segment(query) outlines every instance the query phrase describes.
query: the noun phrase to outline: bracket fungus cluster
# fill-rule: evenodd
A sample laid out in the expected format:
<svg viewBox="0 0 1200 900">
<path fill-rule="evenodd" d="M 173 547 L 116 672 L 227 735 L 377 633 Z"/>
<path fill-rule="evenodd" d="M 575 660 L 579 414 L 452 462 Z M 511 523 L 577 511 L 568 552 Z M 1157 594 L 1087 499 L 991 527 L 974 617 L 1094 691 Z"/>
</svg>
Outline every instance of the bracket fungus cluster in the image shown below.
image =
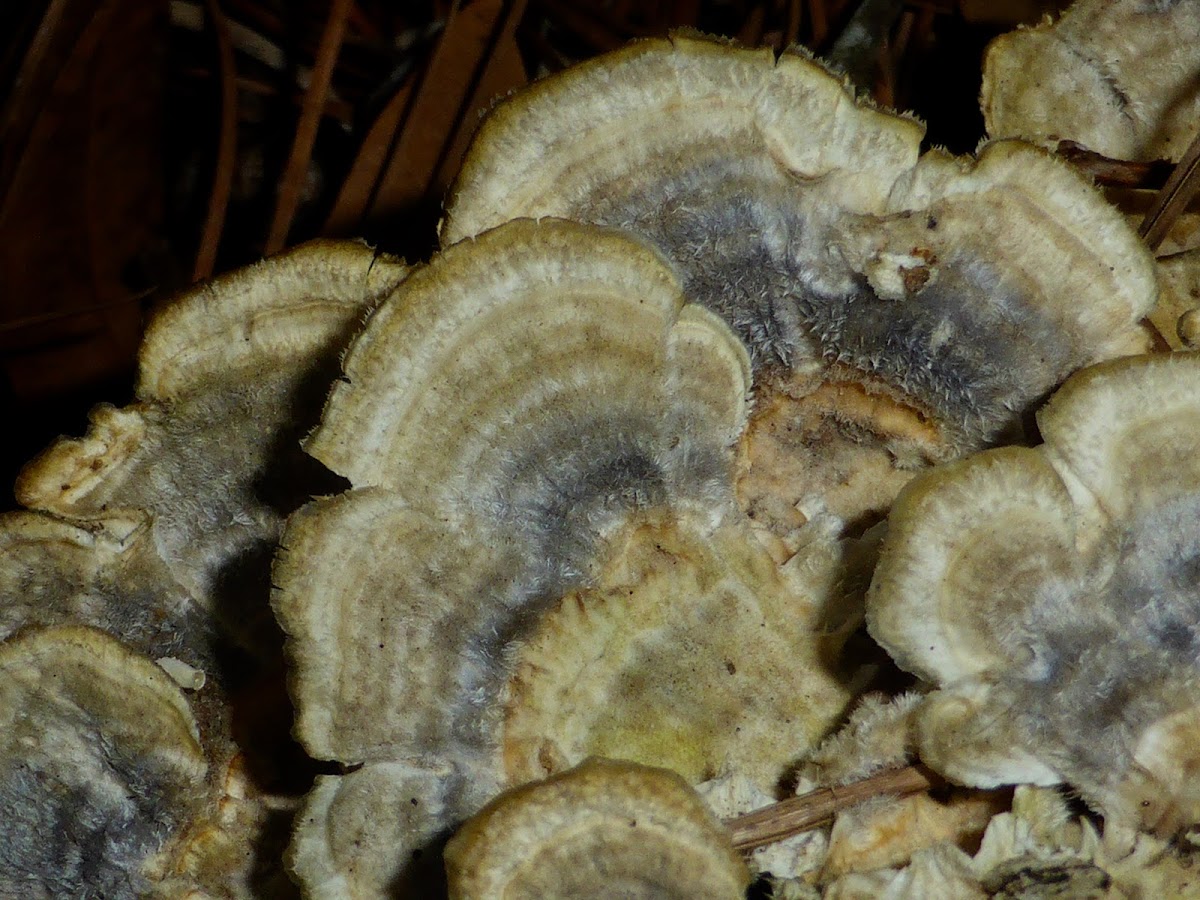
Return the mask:
<svg viewBox="0 0 1200 900">
<path fill-rule="evenodd" d="M 1070 784 L 1118 830 L 1143 828 L 1169 835 L 1200 820 L 1200 800 L 1195 781 L 1200 673 L 1196 665 L 1200 492 L 1196 431 L 1200 415 L 1200 356 L 1178 353 L 1116 361 L 1075 374 L 1039 414 L 1043 446 L 992 450 L 923 475 L 908 486 L 895 505 L 868 601 L 869 630 L 900 665 L 939 687 L 917 712 L 919 751 L 923 760 L 961 783 L 983 786 L 1012 783 Z"/>
<path fill-rule="evenodd" d="M 888 724 L 915 717 L 921 756 L 951 778 L 972 785 L 1069 782 L 1116 823 L 1165 829 L 1200 819 L 1189 738 L 1197 727 L 1194 623 L 1196 454 L 1195 357 L 1110 362 L 1150 347 L 1142 321 L 1155 302 L 1154 261 L 1117 211 L 1066 165 L 1022 141 L 994 141 L 972 159 L 921 149 L 921 124 L 864 104 L 814 59 L 677 36 L 642 42 L 553 77 L 501 103 L 482 126 L 448 204 L 440 254 L 412 269 L 357 245 L 317 243 L 194 291 L 157 318 L 146 335 L 136 404 L 96 410 L 85 438 L 58 442 L 23 472 L 17 494 L 29 510 L 0 519 L 0 545 L 14 562 L 0 571 L 0 720 L 21 708 L 12 732 L 57 786 L 47 789 L 11 751 L 0 784 L 1 812 L 44 824 L 66 817 L 81 785 L 118 785 L 93 806 L 100 833 L 129 820 L 125 843 L 62 836 L 63 852 L 110 879 L 113 897 L 156 889 L 250 896 L 246 865 L 221 855 L 259 838 L 262 791 L 243 784 L 232 820 L 225 776 L 238 754 L 229 699 L 248 669 L 270 665 L 282 626 L 297 740 L 338 772 L 318 776 L 297 814 L 285 864 L 309 898 L 423 895 L 446 875 L 452 897 L 573 895 L 589 872 L 636 896 L 739 896 L 749 875 L 691 786 L 733 775 L 769 797 L 807 756 L 813 772 L 858 740 L 853 766 L 871 767 L 866 746 L 901 755 Z M 936 691 L 850 723 L 868 737 L 827 741 L 876 673 L 859 628 L 865 617 L 877 642 Z M 58 885 L 30 838 L 0 864 L 48 892 L 77 889 L 89 875 Z M 930 826 L 931 834 L 981 828 L 993 799 L 976 800 Z M 1028 438 L 1033 410 L 1078 369 L 1100 363 L 1067 383 L 1038 418 L 1044 447 L 970 452 Z M 926 878 L 979 875 L 954 853 L 928 856 Z M 855 877 L 855 823 L 844 819 L 837 874 Z M 79 749 L 86 728 L 106 736 L 108 756 Z M 893 512 L 869 599 L 883 517 Z"/>
<path fill-rule="evenodd" d="M 308 451 L 354 487 L 304 508 L 289 521 L 274 570 L 274 609 L 287 634 L 299 738 L 312 755 L 358 768 L 320 780 L 300 818 L 290 862 L 312 896 L 369 896 L 422 875 L 413 858 L 497 791 L 561 772 L 596 754 L 672 769 L 693 783 L 737 771 L 767 792 L 840 720 L 869 673 L 841 650 L 860 620 L 873 545 L 855 535 L 883 513 L 914 469 L 1021 432 L 1022 416 L 1078 366 L 1146 348 L 1139 321 L 1154 300 L 1152 261 L 1117 213 L 1066 167 L 1024 144 L 997 143 L 974 161 L 918 152 L 922 129 L 914 121 L 863 106 L 814 60 L 686 38 L 641 43 L 544 82 L 500 105 L 482 127 L 448 207 L 441 254 L 409 276 L 354 339 Z"/>
<path fill-rule="evenodd" d="M 299 737 L 312 755 L 364 766 L 342 780 L 326 777 L 302 818 L 294 862 L 316 895 L 362 892 L 363 869 L 331 843 L 389 795 L 415 810 L 388 816 L 390 866 L 481 805 L 494 791 L 567 769 L 592 754 L 672 767 L 696 782 L 731 767 L 772 785 L 794 754 L 832 728 L 853 696 L 854 676 L 835 669 L 845 631 L 828 622 L 824 603 L 836 593 L 834 553 L 809 554 L 779 568 L 740 518 L 732 491 L 733 445 L 745 421 L 751 368 L 743 346 L 717 316 L 685 301 L 672 272 L 649 246 L 615 231 L 554 220 L 518 220 L 448 249 L 403 282 L 355 342 L 308 450 L 352 481 L 354 491 L 309 505 L 289 521 L 274 572 L 276 612 L 288 636 Z"/>
<path fill-rule="evenodd" d="M 16 489 L 27 510 L 0 516 L 0 654 L 0 687 L 7 745 L 0 782 L 0 819 L 15 824 L 0 855 L 0 893 L 15 896 L 183 896 L 190 891 L 245 898 L 256 894 L 255 850 L 270 817 L 261 786 L 247 771 L 269 761 L 234 742 L 232 697 L 269 664 L 273 636 L 266 595 L 271 555 L 284 517 L 320 485 L 317 468 L 294 447 L 336 367 L 340 346 L 365 312 L 408 271 L 358 244 L 317 243 L 207 284 L 178 299 L 153 320 L 141 350 L 136 404 L 124 409 L 99 407 L 84 438 L 60 440 L 24 469 Z"/>
<path fill-rule="evenodd" d="M 977 161 L 919 152 L 923 129 L 918 122 L 857 103 L 846 86 L 812 59 L 792 51 L 779 55 L 678 36 L 605 55 L 508 99 L 483 123 L 449 200 L 441 236 L 447 245 L 516 217 L 554 216 L 621 228 L 642 235 L 661 251 L 678 271 L 687 299 L 719 313 L 745 342 L 755 366 L 755 410 L 740 449 L 739 501 L 786 557 L 805 541 L 804 525 L 817 518 L 853 531 L 880 517 L 912 469 L 1020 433 L 1020 416 L 1078 367 L 1146 346 L 1136 325 L 1153 301 L 1153 263 L 1115 212 L 1079 176 L 1025 144 L 1004 142 L 985 147 Z"/>
</svg>

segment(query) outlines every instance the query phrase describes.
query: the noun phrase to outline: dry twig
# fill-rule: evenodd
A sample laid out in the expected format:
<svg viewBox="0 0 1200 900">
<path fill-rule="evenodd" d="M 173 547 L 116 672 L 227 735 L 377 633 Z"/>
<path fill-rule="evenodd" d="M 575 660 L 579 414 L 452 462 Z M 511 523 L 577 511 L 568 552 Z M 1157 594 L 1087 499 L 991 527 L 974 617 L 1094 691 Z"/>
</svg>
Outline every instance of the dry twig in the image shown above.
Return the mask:
<svg viewBox="0 0 1200 900">
<path fill-rule="evenodd" d="M 217 0 L 206 0 L 206 7 L 214 34 L 217 55 L 221 98 L 220 126 L 218 148 L 208 206 L 192 275 L 193 283 L 212 276 L 223 229 L 237 163 L 237 116 L 238 90 L 232 40 L 227 21 Z"/>
<path fill-rule="evenodd" d="M 354 0 L 332 0 L 329 16 L 319 44 L 309 88 L 306 93 L 290 154 L 280 184 L 275 212 L 264 248 L 267 256 L 283 249 L 300 201 L 301 188 L 308 168 L 321 116 L 344 35 L 346 23 Z"/>
<path fill-rule="evenodd" d="M 1200 191 L 1200 133 L 1198 133 L 1156 197 L 1140 226 L 1139 233 L 1153 251 L 1159 247 L 1175 222 Z"/>
<path fill-rule="evenodd" d="M 888 770 L 847 786 L 822 788 L 725 821 L 736 850 L 749 851 L 787 838 L 830 822 L 838 812 L 872 798 L 884 795 L 900 797 L 922 792 L 946 784 L 941 778 L 923 766 L 918 765 L 897 769 Z"/>
</svg>

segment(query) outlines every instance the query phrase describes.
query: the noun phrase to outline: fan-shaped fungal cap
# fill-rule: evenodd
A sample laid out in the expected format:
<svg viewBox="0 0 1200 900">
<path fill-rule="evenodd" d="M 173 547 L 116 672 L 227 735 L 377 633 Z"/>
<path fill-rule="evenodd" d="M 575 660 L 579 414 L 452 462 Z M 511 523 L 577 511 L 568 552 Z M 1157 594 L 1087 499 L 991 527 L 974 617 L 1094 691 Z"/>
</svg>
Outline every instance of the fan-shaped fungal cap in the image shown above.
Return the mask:
<svg viewBox="0 0 1200 900">
<path fill-rule="evenodd" d="M 916 161 L 923 128 L 916 122 L 858 105 L 848 88 L 811 59 L 788 51 L 776 60 L 770 50 L 746 50 L 708 40 L 679 37 L 637 43 L 542 81 L 498 106 L 480 128 L 452 194 L 441 236 L 449 244 L 516 217 L 548 215 L 626 228 L 646 236 L 679 267 L 688 298 L 720 313 L 746 342 L 757 362 L 800 359 L 810 366 L 815 352 L 790 295 L 825 272 L 825 243 L 830 220 L 845 210 L 878 211 L 896 177 Z"/>
<path fill-rule="evenodd" d="M 704 520 L 717 521 L 730 510 L 729 449 L 744 416 L 748 376 L 745 353 L 717 318 L 682 303 L 676 284 L 652 250 L 615 233 L 562 222 L 518 222 L 448 251 L 413 276 L 372 321 L 345 359 L 349 381 L 334 390 L 323 423 L 309 443 L 312 451 L 358 485 L 386 485 L 315 504 L 290 522 L 275 573 L 277 614 L 291 638 L 299 734 L 312 754 L 348 760 L 422 755 L 447 741 L 478 747 L 491 726 L 478 720 L 501 685 L 505 646 L 532 628 L 540 611 L 595 572 L 600 542 L 634 510 L 660 506 L 695 510 Z"/>
<path fill-rule="evenodd" d="M 747 411 L 749 364 L 744 349 L 718 316 L 684 302 L 672 272 L 646 244 L 611 230 L 554 220 L 513 222 L 449 249 L 408 279 L 375 315 L 345 358 L 347 381 L 335 390 L 310 449 L 353 481 L 355 490 L 307 506 L 290 518 L 273 574 L 277 615 L 289 637 L 298 736 L 313 755 L 379 768 L 394 762 L 444 772 L 433 789 L 442 827 L 452 825 L 500 787 L 568 767 L 596 750 L 676 767 L 697 780 L 724 766 L 743 766 L 766 785 L 840 717 L 854 688 L 854 673 L 836 671 L 838 650 L 858 612 L 835 608 L 849 567 L 825 544 L 779 570 L 738 517 L 732 494 L 732 450 Z M 291 864 L 303 878 L 340 879 L 352 870 L 395 871 L 403 854 L 427 847 L 434 820 L 395 832 L 392 862 L 335 854 L 313 837 L 320 825 L 298 831 Z M 554 693 L 569 683 L 578 685 L 576 717 Z M 338 787 L 343 819 L 365 801 Z M 779 715 L 786 740 L 756 741 Z M 688 729 L 685 752 L 671 745 L 677 724 Z"/>
<path fill-rule="evenodd" d="M 200 747 L 197 725 L 180 690 L 161 669 L 101 632 L 81 627 L 59 627 L 28 631 L 0 645 L 0 815 L 5 837 L 0 843 L 0 894 L 15 897 L 50 897 L 100 895 L 109 898 L 141 897 L 149 885 L 142 871 L 149 858 L 162 850 L 197 810 L 204 791 L 206 763 Z"/>
<path fill-rule="evenodd" d="M 673 275 L 652 249 L 618 233 L 561 222 L 542 224 L 522 220 L 446 251 L 433 264 L 414 273 L 399 299 L 381 307 L 345 358 L 345 379 L 335 385 L 321 423 L 306 445 L 309 452 L 359 487 L 378 485 L 400 486 L 410 498 L 439 506 L 454 497 L 481 497 L 497 491 L 508 447 L 548 426 L 575 437 L 594 420 L 629 431 L 643 425 L 644 410 L 671 407 L 673 420 L 660 427 L 714 430 L 708 439 L 723 447 L 735 439 L 744 422 L 748 367 L 744 352 L 714 317 L 685 303 Z M 520 478 L 521 472 L 503 471 L 504 479 Z"/>
<path fill-rule="evenodd" d="M 995 137 L 1020 137 L 1049 144 L 1067 138 L 1105 155 L 1121 159 L 1180 159 L 1193 136 L 1200 109 L 1200 10 L 1195 3 L 1146 0 L 1077 0 L 1058 21 L 1011 32 L 992 41 L 985 58 L 981 104 L 988 133 Z"/>
<path fill-rule="evenodd" d="M 446 764 L 423 765 L 417 761 L 371 763 L 345 776 L 320 776 L 296 817 L 294 837 L 288 853 L 288 865 L 312 900 L 364 900 L 377 897 L 420 896 L 439 880 L 440 857 L 435 851 L 448 822 L 459 821 L 474 810 L 447 806 L 465 793 L 454 782 L 455 772 Z M 474 797 L 475 809 L 483 799 Z"/>
<path fill-rule="evenodd" d="M 21 511 L 0 515 L 0 641 L 26 627 L 70 624 L 89 625 L 123 637 L 131 647 L 153 658 L 169 656 L 203 671 L 213 665 L 213 624 L 197 611 L 190 597 L 174 583 L 154 547 L 147 517 L 134 513 L 116 514 L 82 523 L 69 522 L 44 513 Z"/>
<path fill-rule="evenodd" d="M 1141 823 L 1167 830 L 1200 821 L 1200 808 L 1186 775 L 1196 763 L 1195 742 L 1185 736 L 1200 704 L 1200 677 L 1194 655 L 1200 637 L 1194 569 L 1200 554 L 1200 452 L 1200 357 L 1183 353 L 1127 359 L 1094 367 L 1073 376 L 1039 414 L 1043 447 L 989 451 L 915 479 L 898 499 L 868 600 L 869 629 L 902 666 L 940 685 L 918 714 L 921 758 L 954 779 L 980 786 L 1017 782 L 1070 782 L 1117 826 Z"/>
<path fill-rule="evenodd" d="M 285 515 L 319 486 L 318 471 L 296 447 L 336 370 L 337 354 L 365 311 L 401 279 L 407 269 L 361 245 L 318 241 L 196 288 L 167 307 L 151 322 L 141 349 L 137 403 L 122 410 L 103 405 L 93 411 L 90 433 L 80 439 L 61 439 L 23 470 L 16 493 L 24 505 L 78 518 L 130 510 L 151 513 L 154 542 L 174 579 L 210 612 L 233 591 L 242 606 L 263 581 L 252 577 Z"/>
<path fill-rule="evenodd" d="M 736 186 L 739 176 L 748 183 L 783 185 L 790 178 L 832 182 L 831 190 L 844 192 L 843 205 L 856 210 L 874 209 L 885 196 L 897 174 L 915 162 L 924 129 L 918 122 L 855 103 L 851 89 L 809 57 L 789 50 L 776 59 L 770 48 L 744 49 L 710 39 L 675 35 L 668 39 L 640 41 L 537 83 L 500 105 L 482 125 L 454 188 L 441 236 L 447 245 L 521 215 L 572 217 L 605 211 L 617 225 L 622 212 L 636 213 L 644 205 L 635 198 L 643 190 L 678 201 L 707 181 Z"/>
<path fill-rule="evenodd" d="M 721 315 L 746 344 L 756 365 L 756 411 L 743 441 L 739 501 L 760 525 L 784 543 L 775 554 L 784 559 L 804 542 L 796 533 L 811 519 L 829 515 L 849 528 L 882 516 L 911 469 L 995 441 L 1020 428 L 1021 414 L 1081 365 L 1146 347 L 1146 335 L 1135 325 L 1154 301 L 1153 260 L 1121 218 L 1081 177 L 1032 148 L 1008 143 L 986 149 L 977 164 L 932 153 L 917 162 L 921 128 L 907 119 L 857 105 L 848 90 L 808 57 L 743 50 L 709 41 L 678 38 L 640 43 L 549 79 L 501 104 L 479 131 L 449 205 L 442 238 L 452 242 L 517 216 L 553 215 L 627 229 L 655 244 L 678 270 L 687 299 Z"/>
<path fill-rule="evenodd" d="M 595 758 L 564 774 L 510 791 L 490 803 L 454 836 L 445 850 L 450 893 L 452 900 L 483 900 L 487 898 L 576 898 L 614 896 L 637 898 L 741 898 L 750 878 L 729 840 L 728 835 L 682 778 L 664 770 Z"/>
</svg>

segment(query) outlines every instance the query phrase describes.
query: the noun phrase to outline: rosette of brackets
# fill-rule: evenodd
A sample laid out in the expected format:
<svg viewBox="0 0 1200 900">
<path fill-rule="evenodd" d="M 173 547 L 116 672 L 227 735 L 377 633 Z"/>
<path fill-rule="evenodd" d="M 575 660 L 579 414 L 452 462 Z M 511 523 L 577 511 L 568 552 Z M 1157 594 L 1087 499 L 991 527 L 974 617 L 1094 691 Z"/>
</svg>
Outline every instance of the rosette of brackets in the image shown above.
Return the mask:
<svg viewBox="0 0 1200 900">
<path fill-rule="evenodd" d="M 261 861 L 280 856 L 287 837 L 272 789 L 287 780 L 270 756 L 286 747 L 286 698 L 258 687 L 281 643 L 267 605 L 270 561 L 283 518 L 330 479 L 299 451 L 298 438 L 315 420 L 343 344 L 375 302 L 405 274 L 407 268 L 358 244 L 317 243 L 199 287 L 165 307 L 153 320 L 141 348 L 136 402 L 125 408 L 99 407 L 84 438 L 59 440 L 22 472 L 16 494 L 29 509 L 0 516 L 0 717 L 5 737 L 0 764 L 0 819 L 7 824 L 0 856 L 0 894 L 27 897 L 76 896 L 257 897 L 287 885 L 282 867 Z M 276 735 L 244 724 L 259 717 L 278 726 Z"/>
<path fill-rule="evenodd" d="M 348 773 L 321 777 L 299 819 L 289 863 L 311 896 L 374 897 L 432 876 L 444 836 L 498 792 L 564 772 L 595 755 L 674 770 L 692 784 L 737 771 L 772 796 L 785 773 L 840 722 L 872 671 L 844 646 L 860 622 L 880 518 L 915 471 L 1005 439 L 1023 439 L 1031 411 L 1076 368 L 1148 347 L 1141 321 L 1155 300 L 1153 261 L 1117 212 L 1066 166 L 1024 143 L 997 142 L 971 160 L 918 151 L 923 129 L 913 120 L 865 106 L 813 59 L 682 37 L 640 43 L 549 79 L 499 105 L 482 127 L 446 210 L 442 253 L 406 279 L 355 338 L 308 451 L 353 487 L 303 508 L 289 520 L 274 569 L 274 608 L 286 632 L 299 739 L 314 757 L 343 763 Z"/>
<path fill-rule="evenodd" d="M 0 682 L 20 745 L 9 744 L 0 794 L 7 820 L 33 822 L 4 866 L 49 894 L 77 891 L 97 871 L 116 897 L 156 891 L 246 896 L 271 797 L 239 768 L 232 695 L 278 646 L 266 596 L 285 632 L 297 736 L 311 757 L 340 765 L 341 774 L 319 776 L 298 814 L 286 862 L 309 896 L 363 898 L 422 892 L 442 877 L 441 847 L 453 829 L 485 809 L 446 852 L 455 896 L 485 896 L 495 883 L 476 861 L 510 853 L 625 873 L 643 896 L 677 896 L 635 874 L 627 836 L 665 872 L 711 872 L 709 896 L 738 896 L 748 876 L 685 786 L 736 773 L 766 795 L 841 722 L 874 673 L 868 653 L 846 651 L 860 623 L 883 516 L 915 472 L 995 443 L 1026 438 L 1032 410 L 1077 368 L 1148 348 L 1142 320 L 1155 302 L 1154 262 L 1118 213 L 1065 165 L 1018 141 L 989 144 L 973 160 L 920 150 L 921 124 L 865 105 L 812 58 L 681 37 L 639 43 L 544 81 L 500 104 L 482 127 L 447 208 L 440 255 L 414 271 L 357 245 L 315 244 L 197 289 L 158 316 L 146 336 L 135 404 L 96 410 L 87 436 L 58 442 L 22 474 L 17 493 L 29 510 L 4 518 L 1 536 L 19 564 L 5 570 Z M 1128 784 L 1087 784 L 1099 803 L 1142 796 Z M 1074 780 L 1093 770 L 1050 760 L 1033 774 Z M 113 840 L 46 824 L 79 819 Z M 83 734 L 103 734 L 111 753 L 87 752 Z M 49 858 L 77 860 L 74 868 L 50 871 Z M 693 823 L 669 835 L 664 815 Z M 590 756 L 625 760 L 577 769 Z"/>
</svg>

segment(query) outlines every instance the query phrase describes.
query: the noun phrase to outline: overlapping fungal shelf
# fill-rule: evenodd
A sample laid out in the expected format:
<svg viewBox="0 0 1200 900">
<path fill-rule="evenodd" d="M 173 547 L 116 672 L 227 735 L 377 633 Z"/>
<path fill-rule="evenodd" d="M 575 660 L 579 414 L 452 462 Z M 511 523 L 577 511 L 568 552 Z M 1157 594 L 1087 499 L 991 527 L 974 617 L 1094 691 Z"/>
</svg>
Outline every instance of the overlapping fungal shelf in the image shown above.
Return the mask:
<svg viewBox="0 0 1200 900">
<path fill-rule="evenodd" d="M 1069 783 L 1114 826 L 1172 834 L 1200 819 L 1200 804 L 1190 774 L 1197 768 L 1196 747 L 1200 589 L 1195 576 L 1200 554 L 1200 465 L 1196 451 L 1200 406 L 1200 357 L 1187 353 L 1128 359 L 1086 369 L 1071 378 L 1039 413 L 1042 446 L 992 450 L 924 475 L 908 487 L 895 504 L 868 603 L 869 629 L 899 663 L 938 687 L 918 714 L 920 756 L 958 781 L 972 785 Z"/>
<path fill-rule="evenodd" d="M 250 689 L 279 652 L 267 600 L 270 561 L 284 517 L 322 485 L 336 484 L 298 450 L 297 439 L 312 425 L 346 339 L 366 312 L 404 276 L 408 268 L 357 243 L 316 242 L 202 286 L 177 299 L 152 320 L 141 349 L 136 403 L 126 408 L 98 407 L 83 438 L 63 438 L 24 468 L 16 492 L 29 509 L 0 516 L 0 634 L 7 663 L 0 669 L 6 730 L 20 744 L 6 752 L 0 780 L 0 819 L 10 825 L 0 863 L 0 894 L 35 897 L 74 895 L 251 897 L 282 882 L 279 861 L 255 867 L 257 852 L 280 852 L 272 799 L 247 770 L 272 771 L 269 748 L 237 745 L 232 697 Z"/>
<path fill-rule="evenodd" d="M 1010 812 L 1003 794 L 863 806 L 781 862 L 750 861 L 829 896 L 986 896 L 1009 889 L 1017 861 L 1083 890 L 1095 881 L 1175 890 L 1186 868 L 1160 840 L 1200 821 L 1195 787 L 1197 362 L 1188 352 L 1147 354 L 1155 262 L 1118 211 L 1066 164 L 1019 140 L 989 142 L 971 159 L 921 149 L 921 123 L 865 105 L 813 58 L 678 36 L 639 43 L 558 75 L 500 103 L 482 127 L 449 200 L 438 254 L 413 269 L 356 244 L 315 243 L 192 291 L 160 314 L 146 335 L 136 404 L 97 409 L 85 437 L 58 441 L 24 471 L 17 492 L 27 509 L 0 519 L 0 720 L 6 721 L 0 812 L 25 828 L 0 851 L 0 894 L 22 884 L 41 897 L 103 886 L 106 896 L 269 896 L 249 848 L 262 849 L 273 800 L 247 777 L 233 722 L 234 693 L 283 652 L 300 744 L 326 767 L 295 811 L 289 847 L 271 856 L 313 898 L 564 896 L 611 888 L 638 897 L 742 896 L 751 875 L 709 807 L 784 794 L 783 784 L 835 784 L 916 757 L 957 784 L 986 789 L 1021 784 Z M 863 700 L 888 660 L 917 679 L 905 696 Z M 1074 789 L 1105 821 L 1077 823 L 1052 785 Z M 50 832 L 82 802 L 91 830 Z M 973 857 L 955 843 L 982 840 Z"/>
</svg>

